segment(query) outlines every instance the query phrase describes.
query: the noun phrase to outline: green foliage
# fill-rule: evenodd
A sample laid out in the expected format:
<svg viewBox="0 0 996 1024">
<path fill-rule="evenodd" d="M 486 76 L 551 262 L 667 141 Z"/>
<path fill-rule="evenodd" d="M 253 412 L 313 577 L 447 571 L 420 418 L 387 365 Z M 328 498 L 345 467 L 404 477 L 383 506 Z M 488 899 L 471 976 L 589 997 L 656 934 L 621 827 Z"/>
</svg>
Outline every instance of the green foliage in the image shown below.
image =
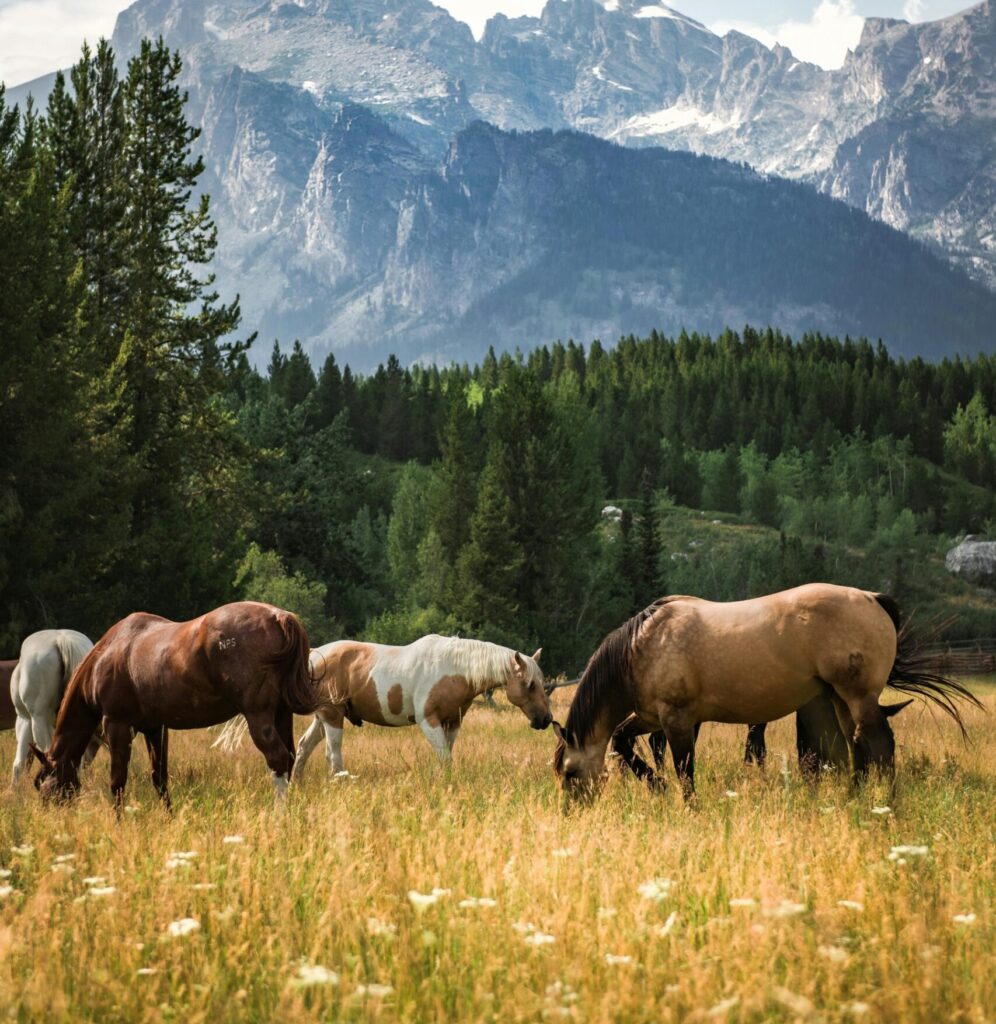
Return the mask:
<svg viewBox="0 0 996 1024">
<path fill-rule="evenodd" d="M 251 543 L 237 569 L 234 582 L 244 599 L 263 602 L 291 610 L 301 619 L 314 647 L 339 638 L 343 635 L 341 629 L 325 612 L 326 586 L 320 582 L 308 579 L 302 572 L 288 573 L 277 553 L 262 551 L 256 543 Z"/>
</svg>

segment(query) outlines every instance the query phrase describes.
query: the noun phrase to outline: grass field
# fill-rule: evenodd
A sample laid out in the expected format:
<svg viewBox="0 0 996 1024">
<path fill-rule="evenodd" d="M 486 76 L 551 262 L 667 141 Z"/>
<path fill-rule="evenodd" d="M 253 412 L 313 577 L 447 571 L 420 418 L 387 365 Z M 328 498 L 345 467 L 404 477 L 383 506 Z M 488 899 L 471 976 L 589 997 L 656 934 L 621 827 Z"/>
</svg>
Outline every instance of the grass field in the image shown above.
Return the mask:
<svg viewBox="0 0 996 1024">
<path fill-rule="evenodd" d="M 952 724 L 915 706 L 896 719 L 900 772 L 893 797 L 877 782 L 853 797 L 840 779 L 808 785 L 795 770 L 791 721 L 769 728 L 770 761 L 764 773 L 740 764 L 744 729 L 706 725 L 699 744 L 697 806 L 684 808 L 675 787 L 657 797 L 615 772 L 597 806 L 563 817 L 550 768 L 553 735 L 533 733 L 517 711 L 474 708 L 458 742 L 452 771 L 441 770 L 417 730 L 347 729 L 343 755 L 355 778 L 330 783 L 319 754 L 284 808 L 275 806 L 261 756 L 247 746 L 233 756 L 210 750 L 204 732 L 172 735 L 173 818 L 163 815 L 153 796 L 142 742 L 135 745 L 126 814 L 117 822 L 107 795 L 107 758 L 103 752 L 75 807 L 42 806 L 29 782 L 0 800 L 0 920 L 0 1020 L 201 1021 L 395 1020 L 414 1021 L 991 1021 L 996 1018 L 996 687 L 976 683 L 991 713 L 966 712 L 973 743 L 966 748 Z M 14 736 L 0 735 L 0 772 L 8 776 Z M 901 845 L 926 849 L 892 855 Z M 410 889 L 430 898 L 412 903 Z"/>
</svg>

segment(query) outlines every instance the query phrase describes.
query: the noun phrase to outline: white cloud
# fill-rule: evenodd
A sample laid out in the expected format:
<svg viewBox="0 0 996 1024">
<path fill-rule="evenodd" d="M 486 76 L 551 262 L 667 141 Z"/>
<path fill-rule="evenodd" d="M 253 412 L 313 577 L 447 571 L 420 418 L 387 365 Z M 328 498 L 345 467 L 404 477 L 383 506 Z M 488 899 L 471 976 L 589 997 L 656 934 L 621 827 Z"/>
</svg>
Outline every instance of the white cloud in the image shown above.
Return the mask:
<svg viewBox="0 0 996 1024">
<path fill-rule="evenodd" d="M 721 35 L 733 28 L 758 39 L 770 47 L 777 42 L 789 48 L 796 57 L 819 65 L 825 68 L 836 68 L 842 65 L 848 49 L 853 49 L 859 40 L 865 19 L 856 12 L 853 0 L 820 0 L 807 21 L 789 20 L 773 26 L 741 21 L 730 21 L 714 23 L 709 27 Z M 921 0 L 908 0 L 907 6 L 916 5 Z"/>
<path fill-rule="evenodd" d="M 907 21 L 914 22 L 922 21 L 924 13 L 924 0 L 906 0 L 903 7 L 903 16 Z"/>
<path fill-rule="evenodd" d="M 545 0 L 432 0 L 438 5 L 449 11 L 454 17 L 469 24 L 476 38 L 482 35 L 486 21 L 499 10 L 509 17 L 516 17 L 525 15 L 538 16 L 545 5 Z"/>
<path fill-rule="evenodd" d="M 15 0 L 9 3 L 0 3 L 0 79 L 11 87 L 58 69 L 68 67 L 78 59 L 83 40 L 87 39 L 94 45 L 101 35 L 110 37 L 117 13 L 128 5 L 131 0 Z"/>
</svg>

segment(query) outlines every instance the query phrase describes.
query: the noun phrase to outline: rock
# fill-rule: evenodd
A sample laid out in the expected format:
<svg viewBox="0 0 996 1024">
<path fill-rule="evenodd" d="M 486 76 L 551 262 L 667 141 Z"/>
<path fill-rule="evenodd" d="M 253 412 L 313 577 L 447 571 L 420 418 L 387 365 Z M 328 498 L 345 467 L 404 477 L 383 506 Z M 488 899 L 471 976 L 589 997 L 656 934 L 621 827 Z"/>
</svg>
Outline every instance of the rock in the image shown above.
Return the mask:
<svg viewBox="0 0 996 1024">
<path fill-rule="evenodd" d="M 996 542 L 976 539 L 973 535 L 968 535 L 963 541 L 948 551 L 945 560 L 946 570 L 976 585 L 991 587 L 996 586 Z"/>
</svg>

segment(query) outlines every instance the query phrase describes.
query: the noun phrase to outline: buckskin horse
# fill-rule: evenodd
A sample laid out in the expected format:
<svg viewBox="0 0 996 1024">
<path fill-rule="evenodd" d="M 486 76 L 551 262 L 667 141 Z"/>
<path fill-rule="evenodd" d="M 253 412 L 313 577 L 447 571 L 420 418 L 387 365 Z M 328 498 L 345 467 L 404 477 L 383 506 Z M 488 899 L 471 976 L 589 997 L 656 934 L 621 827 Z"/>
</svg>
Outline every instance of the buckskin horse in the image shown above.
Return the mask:
<svg viewBox="0 0 996 1024">
<path fill-rule="evenodd" d="M 312 714 L 324 705 L 321 693 L 308 668 L 309 641 L 296 615 L 256 601 L 227 604 L 195 619 L 177 623 L 149 613 L 133 613 L 110 628 L 89 653 L 71 679 L 58 714 L 53 741 L 47 751 L 32 747 L 42 765 L 35 784 L 44 793 L 54 788 L 64 797 L 79 790 L 79 763 L 87 745 L 101 721 L 110 751 L 112 796 L 120 807 L 123 797 L 134 730 L 144 736 L 151 760 L 153 785 L 168 808 L 168 729 L 197 729 L 218 724 L 238 714 L 244 715 L 253 741 L 268 763 L 278 798 L 285 795 L 294 761 L 293 713 Z"/>
<path fill-rule="evenodd" d="M 544 729 L 552 723 L 552 714 L 539 663 L 540 649 L 531 657 L 503 646 L 478 640 L 428 635 L 404 647 L 347 641 L 331 643 L 312 651 L 312 671 L 328 684 L 332 703 L 320 711 L 299 742 L 294 774 L 297 778 L 324 731 L 328 764 L 333 773 L 343 770 L 341 747 L 345 718 L 356 724 L 367 722 L 384 726 L 407 726 L 417 724 L 442 762 L 449 759 L 463 720 L 475 696 L 503 686 L 510 701 L 524 713 L 534 729 Z"/>
<path fill-rule="evenodd" d="M 910 702 L 882 707 L 878 699 L 886 686 L 932 701 L 964 728 L 956 700 L 982 705 L 961 684 L 930 672 L 921 657 L 915 636 L 901 625 L 899 608 L 890 596 L 817 582 L 766 597 L 721 604 L 683 595 L 661 598 L 608 635 L 590 659 L 583 673 L 564 727 L 553 723 L 558 740 L 553 765 L 567 800 L 594 794 L 603 775 L 606 749 L 616 729 L 633 713 L 645 728 L 664 731 L 686 797 L 693 793 L 695 729 L 704 720 L 748 724 L 771 721 L 790 713 L 827 691 L 850 747 L 856 778 L 874 767 L 893 772 L 895 744 L 889 718 Z"/>
</svg>

